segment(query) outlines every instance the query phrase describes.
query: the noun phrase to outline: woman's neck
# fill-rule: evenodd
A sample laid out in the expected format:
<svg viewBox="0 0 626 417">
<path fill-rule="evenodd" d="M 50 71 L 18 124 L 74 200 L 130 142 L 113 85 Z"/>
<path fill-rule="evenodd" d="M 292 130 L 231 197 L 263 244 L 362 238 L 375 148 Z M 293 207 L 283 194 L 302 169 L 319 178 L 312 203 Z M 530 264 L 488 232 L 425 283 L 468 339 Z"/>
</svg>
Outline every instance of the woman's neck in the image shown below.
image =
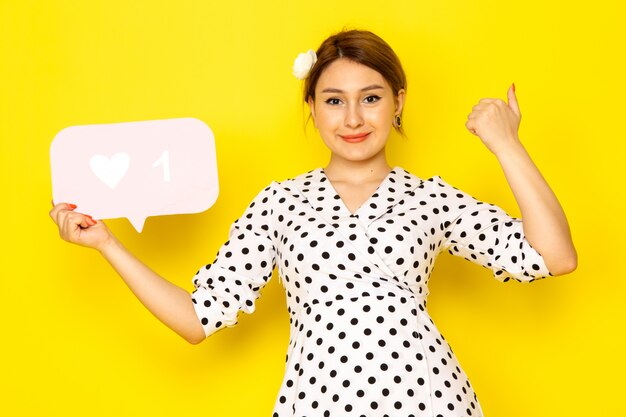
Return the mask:
<svg viewBox="0 0 626 417">
<path fill-rule="evenodd" d="M 379 180 L 387 176 L 391 170 L 383 151 L 380 156 L 364 161 L 352 161 L 331 155 L 330 161 L 324 171 L 327 177 L 334 182 L 344 182 L 357 184 L 367 182 Z"/>
</svg>

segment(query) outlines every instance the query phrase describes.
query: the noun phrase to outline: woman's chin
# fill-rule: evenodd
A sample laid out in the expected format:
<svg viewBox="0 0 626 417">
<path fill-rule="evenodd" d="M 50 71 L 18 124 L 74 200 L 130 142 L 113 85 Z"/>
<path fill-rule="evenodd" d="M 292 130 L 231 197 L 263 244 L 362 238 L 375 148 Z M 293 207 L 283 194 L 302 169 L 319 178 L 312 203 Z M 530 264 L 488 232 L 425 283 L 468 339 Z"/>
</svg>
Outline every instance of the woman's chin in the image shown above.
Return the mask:
<svg viewBox="0 0 626 417">
<path fill-rule="evenodd" d="M 339 159 L 343 160 L 347 162 L 364 162 L 371 161 L 382 156 L 384 159 L 384 151 L 374 152 L 367 152 L 363 151 L 361 152 L 354 150 L 350 152 L 333 152 L 333 159 Z"/>
</svg>

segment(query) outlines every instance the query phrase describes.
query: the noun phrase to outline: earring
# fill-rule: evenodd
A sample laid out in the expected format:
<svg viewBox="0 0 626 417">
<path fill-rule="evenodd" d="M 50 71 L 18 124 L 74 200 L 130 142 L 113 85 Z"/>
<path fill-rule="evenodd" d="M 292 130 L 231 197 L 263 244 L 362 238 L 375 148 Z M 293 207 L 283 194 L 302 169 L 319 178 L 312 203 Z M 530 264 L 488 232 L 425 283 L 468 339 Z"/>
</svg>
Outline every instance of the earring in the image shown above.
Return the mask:
<svg viewBox="0 0 626 417">
<path fill-rule="evenodd" d="M 394 122 L 395 126 L 399 128 L 400 127 L 402 123 L 401 117 L 398 113 L 396 116 L 395 114 Z"/>
</svg>

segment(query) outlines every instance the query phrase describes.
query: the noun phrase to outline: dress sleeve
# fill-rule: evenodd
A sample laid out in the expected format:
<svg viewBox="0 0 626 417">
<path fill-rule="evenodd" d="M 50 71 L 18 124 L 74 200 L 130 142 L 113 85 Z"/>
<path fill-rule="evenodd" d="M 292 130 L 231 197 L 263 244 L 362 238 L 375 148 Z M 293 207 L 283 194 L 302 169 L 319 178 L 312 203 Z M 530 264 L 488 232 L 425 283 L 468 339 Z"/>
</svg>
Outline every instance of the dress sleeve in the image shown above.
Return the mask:
<svg viewBox="0 0 626 417">
<path fill-rule="evenodd" d="M 551 276 L 542 256 L 531 246 L 524 234 L 522 220 L 510 216 L 501 208 L 493 204 L 483 202 L 445 182 L 440 176 L 433 177 L 434 197 L 438 200 L 443 220 L 442 225 L 444 235 L 441 248 L 453 255 L 458 256 L 492 270 L 495 279 L 504 282 L 513 279 L 522 282 L 529 282 Z"/>
<path fill-rule="evenodd" d="M 272 196 L 275 191 L 272 183 L 258 194 L 249 205 L 241 217 L 232 224 L 229 231 L 228 239 L 219 250 L 214 261 L 201 268 L 192 280 L 195 288 L 191 295 L 196 313 L 203 327 L 206 337 L 223 328 L 236 325 L 239 312 L 252 313 L 255 308 L 255 301 L 260 295 L 261 290 L 272 276 L 276 258 L 275 247 L 271 236 L 272 224 L 272 211 L 271 204 Z"/>
</svg>

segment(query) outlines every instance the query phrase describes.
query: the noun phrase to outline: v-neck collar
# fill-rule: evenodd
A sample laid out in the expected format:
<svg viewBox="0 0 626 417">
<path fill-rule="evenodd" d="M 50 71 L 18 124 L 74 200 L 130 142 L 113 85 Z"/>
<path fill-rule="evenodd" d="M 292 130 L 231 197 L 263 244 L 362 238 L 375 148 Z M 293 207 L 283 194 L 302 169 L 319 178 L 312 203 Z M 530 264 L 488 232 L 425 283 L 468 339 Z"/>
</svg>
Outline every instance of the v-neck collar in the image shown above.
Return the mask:
<svg viewBox="0 0 626 417">
<path fill-rule="evenodd" d="M 399 166 L 395 166 L 385 177 L 371 196 L 352 214 L 346 206 L 321 167 L 312 170 L 293 179 L 295 185 L 307 199 L 308 203 L 330 223 L 336 223 L 340 218 L 345 217 L 357 218 L 366 226 L 385 213 L 391 211 L 396 204 L 401 204 L 408 195 L 414 195 L 415 188 L 424 186 L 424 181 L 408 172 Z"/>
<path fill-rule="evenodd" d="M 343 211 L 352 217 L 362 217 L 362 212 L 366 210 L 366 207 L 375 208 L 378 206 L 375 200 L 380 196 L 379 191 L 389 183 L 391 177 L 395 174 L 398 167 L 394 167 L 388 172 L 376 188 L 374 192 L 353 212 L 351 212 L 328 177 L 324 168 L 318 168 L 322 177 L 330 190 L 334 194 L 333 198 L 342 206 Z"/>
</svg>

